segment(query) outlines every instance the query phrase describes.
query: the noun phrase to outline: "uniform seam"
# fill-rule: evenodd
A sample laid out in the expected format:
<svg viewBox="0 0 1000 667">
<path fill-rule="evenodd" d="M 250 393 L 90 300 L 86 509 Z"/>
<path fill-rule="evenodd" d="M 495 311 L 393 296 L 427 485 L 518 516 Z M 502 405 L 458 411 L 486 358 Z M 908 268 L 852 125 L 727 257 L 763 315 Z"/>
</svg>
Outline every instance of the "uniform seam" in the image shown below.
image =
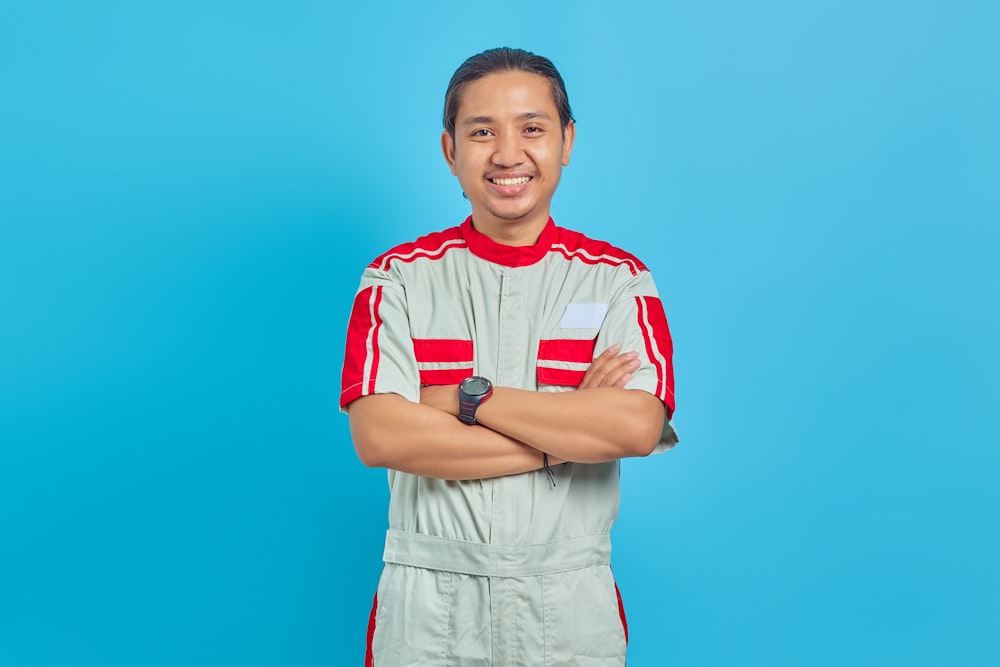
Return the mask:
<svg viewBox="0 0 1000 667">
<path fill-rule="evenodd" d="M 549 603 L 547 591 L 545 583 L 545 577 L 539 577 L 542 600 L 542 633 L 543 663 L 544 667 L 550 667 L 550 653 L 548 644 L 549 640 L 548 626 L 549 608 Z"/>
<path fill-rule="evenodd" d="M 443 614 L 444 618 L 444 632 L 442 636 L 441 646 L 440 663 L 442 667 L 448 667 L 448 662 L 449 648 L 448 643 L 451 636 L 453 612 L 453 605 L 455 582 L 455 573 L 449 573 L 449 582 L 447 598 L 445 606 L 446 613 Z"/>
</svg>

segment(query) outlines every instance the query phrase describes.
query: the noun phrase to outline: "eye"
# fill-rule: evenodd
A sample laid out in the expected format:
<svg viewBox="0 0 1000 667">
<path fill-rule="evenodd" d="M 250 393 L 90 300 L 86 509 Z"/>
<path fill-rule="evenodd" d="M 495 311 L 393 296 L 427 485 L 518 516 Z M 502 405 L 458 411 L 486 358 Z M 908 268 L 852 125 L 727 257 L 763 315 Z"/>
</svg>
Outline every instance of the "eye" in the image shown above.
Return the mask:
<svg viewBox="0 0 1000 667">
<path fill-rule="evenodd" d="M 544 128 L 536 125 L 530 125 L 525 128 L 524 133 L 530 135 L 539 135 L 544 132 Z"/>
<path fill-rule="evenodd" d="M 475 130 L 471 132 L 470 136 L 474 138 L 486 138 L 492 135 L 491 131 L 485 128 L 481 128 Z"/>
</svg>

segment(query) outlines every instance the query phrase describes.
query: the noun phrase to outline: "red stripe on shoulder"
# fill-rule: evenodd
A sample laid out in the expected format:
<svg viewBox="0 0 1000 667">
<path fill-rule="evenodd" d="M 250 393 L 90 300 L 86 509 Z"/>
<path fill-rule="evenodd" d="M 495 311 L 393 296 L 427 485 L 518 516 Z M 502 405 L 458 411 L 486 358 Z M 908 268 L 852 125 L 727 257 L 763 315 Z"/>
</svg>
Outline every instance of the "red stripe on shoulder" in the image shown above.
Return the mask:
<svg viewBox="0 0 1000 667">
<path fill-rule="evenodd" d="M 644 337 L 647 355 L 656 370 L 657 376 L 656 394 L 669 409 L 669 415 L 673 414 L 675 408 L 674 387 L 674 373 L 672 363 L 673 345 L 661 299 L 650 296 L 637 296 L 638 323 Z"/>
<path fill-rule="evenodd" d="M 368 267 L 384 271 L 388 270 L 393 262 L 398 261 L 406 263 L 422 258 L 434 260 L 441 258 L 449 249 L 468 247 L 457 226 L 443 231 L 426 235 L 413 242 L 399 245 L 376 258 Z"/>
<path fill-rule="evenodd" d="M 635 256 L 607 242 L 592 239 L 580 233 L 575 231 L 558 228 L 558 235 L 552 246 L 553 250 L 561 253 L 568 259 L 577 259 L 588 264 L 607 264 L 613 266 L 626 265 L 634 276 L 642 272 L 648 271 L 647 267 Z"/>
<path fill-rule="evenodd" d="M 348 327 L 345 356 L 342 377 L 340 404 L 342 408 L 364 395 L 373 393 L 379 355 L 378 346 L 378 332 L 381 325 L 381 320 L 378 310 L 381 300 L 382 286 L 365 288 L 356 295 Z"/>
<path fill-rule="evenodd" d="M 382 324 L 382 319 L 379 311 L 381 304 L 383 289 L 382 285 L 375 288 L 375 299 L 372 308 L 373 329 L 372 330 L 370 346 L 372 351 L 372 359 L 368 382 L 368 388 L 367 395 L 375 394 L 377 372 L 379 367 L 380 356 L 379 339 L 379 335 Z"/>
</svg>

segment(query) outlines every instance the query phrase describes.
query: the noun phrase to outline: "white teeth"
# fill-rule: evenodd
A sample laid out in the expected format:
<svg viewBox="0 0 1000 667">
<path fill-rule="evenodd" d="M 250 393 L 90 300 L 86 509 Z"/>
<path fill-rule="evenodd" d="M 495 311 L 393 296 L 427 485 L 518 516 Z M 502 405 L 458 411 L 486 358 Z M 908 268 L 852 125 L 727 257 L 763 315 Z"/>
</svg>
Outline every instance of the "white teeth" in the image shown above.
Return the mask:
<svg viewBox="0 0 1000 667">
<path fill-rule="evenodd" d="M 527 183 L 530 179 L 530 177 L 520 177 L 516 178 L 495 178 L 490 180 L 495 184 L 503 186 L 508 186 L 519 185 Z"/>
</svg>

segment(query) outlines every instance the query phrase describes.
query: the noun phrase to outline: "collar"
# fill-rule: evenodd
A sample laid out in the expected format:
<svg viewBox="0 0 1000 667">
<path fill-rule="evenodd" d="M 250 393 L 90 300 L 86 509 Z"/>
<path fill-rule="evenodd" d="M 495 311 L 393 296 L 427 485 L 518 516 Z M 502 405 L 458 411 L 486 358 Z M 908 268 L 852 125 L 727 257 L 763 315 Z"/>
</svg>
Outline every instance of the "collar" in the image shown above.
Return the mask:
<svg viewBox="0 0 1000 667">
<path fill-rule="evenodd" d="M 460 226 L 460 231 L 470 250 L 476 256 L 488 261 L 512 268 L 527 266 L 537 263 L 549 252 L 557 236 L 557 228 L 550 216 L 536 243 L 531 246 L 509 246 L 498 243 L 487 236 L 477 231 L 472 225 L 472 219 L 470 215 Z"/>
</svg>

